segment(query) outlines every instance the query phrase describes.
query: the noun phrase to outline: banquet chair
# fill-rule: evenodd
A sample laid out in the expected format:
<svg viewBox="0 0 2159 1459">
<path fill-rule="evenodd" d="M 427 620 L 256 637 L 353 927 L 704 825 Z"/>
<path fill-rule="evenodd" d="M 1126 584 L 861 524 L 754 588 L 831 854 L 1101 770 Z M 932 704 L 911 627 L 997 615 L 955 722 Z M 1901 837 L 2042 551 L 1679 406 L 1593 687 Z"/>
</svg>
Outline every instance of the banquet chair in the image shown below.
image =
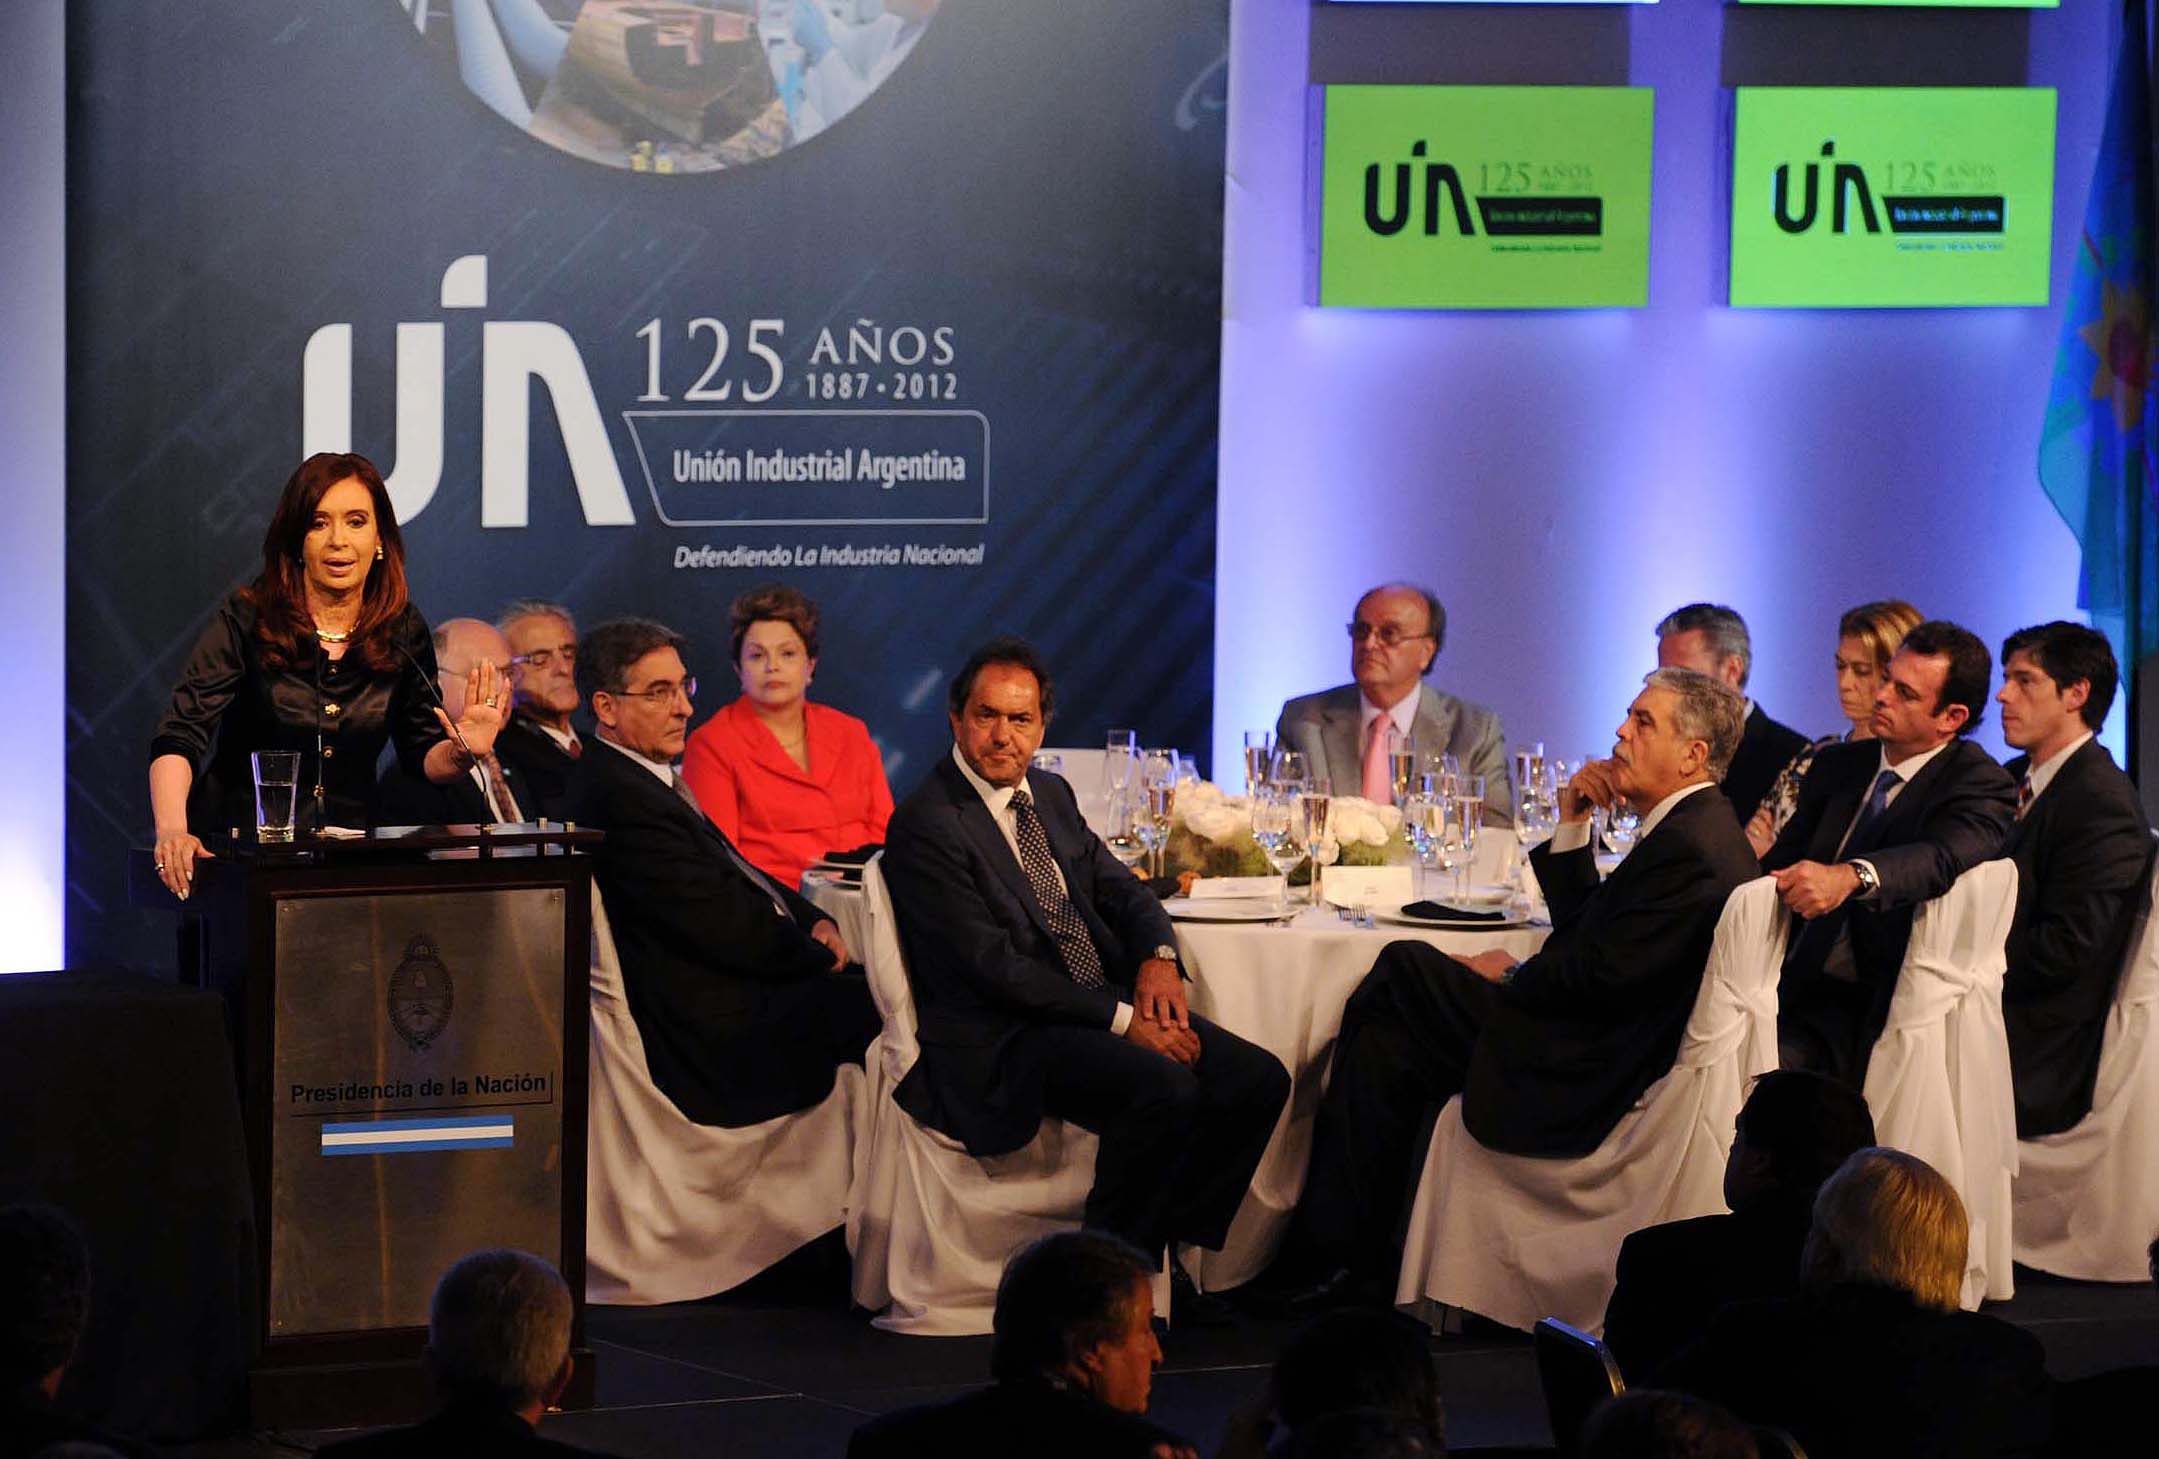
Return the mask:
<svg viewBox="0 0 2159 1459">
<path fill-rule="evenodd" d="M 1774 880 L 1764 876 L 1735 889 L 1721 911 L 1700 988 L 1670 1071 L 1648 1088 L 1595 1152 L 1575 1160 L 1519 1156 L 1487 1150 L 1467 1132 L 1456 1095 L 1438 1116 L 1410 1218 L 1396 1301 L 1465 1309 L 1522 1330 L 1549 1316 L 1590 1334 L 1601 1334 L 1619 1248 L 1626 1236 L 1646 1226 L 1725 1211 L 1721 1182 L 1737 1115 L 1751 1080 L 1776 1065 L 1776 988 L 1786 935 Z"/>
<path fill-rule="evenodd" d="M 1581 1431 L 1592 1411 L 1602 1402 L 1625 1391 L 1625 1384 L 1614 1359 L 1599 1338 L 1555 1318 L 1543 1318 L 1534 1323 L 1533 1336 L 1539 1378 L 1556 1450 L 1561 1457 L 1579 1454 Z"/>
<path fill-rule="evenodd" d="M 2068 1130 L 2018 1143 L 2018 1166 L 2012 1189 L 2015 1261 L 2069 1279 L 2139 1283 L 2147 1278 L 2147 1247 L 2159 1225 L 2159 1051 L 2153 1048 L 2152 1022 L 2159 999 L 2159 919 L 2147 904 L 2146 916 L 2131 945 L 2106 1022 L 2090 1113 Z M 2152 895 L 2159 898 L 2159 872 L 2155 872 Z"/>
<path fill-rule="evenodd" d="M 625 991 L 621 968 L 599 890 L 592 890 L 586 1244 L 586 1298 L 593 1303 L 648 1305 L 706 1297 L 736 1287 L 811 1240 L 843 1225 L 868 1087 L 863 1069 L 848 1063 L 838 1069 L 831 1092 L 816 1106 L 755 1125 L 735 1129 L 692 1122 L 654 1083 Z"/>
<path fill-rule="evenodd" d="M 1063 763 L 1062 775 L 1073 791 L 1083 818 L 1090 829 L 1106 839 L 1120 829 L 1113 824 L 1111 799 L 1104 768 L 1106 753 L 1102 747 L 1074 748 L 1043 746 L 1039 753 L 1059 755 Z M 1132 773 L 1133 782 L 1137 784 L 1138 770 L 1135 763 Z"/>
<path fill-rule="evenodd" d="M 1872 1049 L 1863 1086 L 1880 1145 L 1910 1153 L 1931 1164 L 1957 1190 L 1965 1206 L 1970 1228 L 1963 1306 L 1975 1310 L 1981 1300 L 2013 1296 L 2011 1186 L 2018 1162 L 2009 1050 L 2000 1007 L 2006 940 L 2015 909 L 2018 870 L 2007 858 L 1982 863 L 1965 872 L 1945 894 L 1923 905 L 1917 913 L 1882 1032 Z"/>
<path fill-rule="evenodd" d="M 865 865 L 862 882 L 866 931 L 865 967 L 885 1027 L 868 1052 L 870 1107 L 848 1215 L 855 1302 L 877 1314 L 872 1323 L 885 1330 L 918 1335 L 977 1335 L 990 1333 L 995 1292 L 1008 1257 L 1039 1236 L 1079 1226 L 1094 1176 L 1096 1137 L 1078 1126 L 1046 1117 L 1030 1144 L 1006 1155 L 984 1158 L 971 1155 L 958 1141 L 922 1125 L 898 1106 L 893 1094 L 919 1056 L 915 1009 L 879 854 Z M 1167 1266 L 1154 1283 L 1156 1312 L 1168 1316 Z"/>
</svg>

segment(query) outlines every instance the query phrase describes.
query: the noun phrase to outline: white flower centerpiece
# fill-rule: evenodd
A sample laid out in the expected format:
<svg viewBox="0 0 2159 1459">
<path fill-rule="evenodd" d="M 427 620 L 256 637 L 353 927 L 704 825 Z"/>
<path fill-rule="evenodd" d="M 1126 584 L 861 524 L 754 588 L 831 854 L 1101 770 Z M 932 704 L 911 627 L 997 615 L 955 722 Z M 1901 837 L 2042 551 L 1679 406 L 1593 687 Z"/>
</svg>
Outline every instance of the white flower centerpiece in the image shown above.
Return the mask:
<svg viewBox="0 0 2159 1459">
<path fill-rule="evenodd" d="M 1172 875 L 1189 870 L 1205 877 L 1272 875 L 1274 869 L 1253 836 L 1250 799 L 1228 794 L 1212 782 L 1186 781 L 1178 787 L 1165 855 L 1166 870 Z M 1329 833 L 1338 850 L 1334 864 L 1349 866 L 1378 866 L 1410 863 L 1414 858 L 1399 809 L 1356 797 L 1334 797 L 1329 808 Z M 1309 862 L 1301 862 L 1289 873 L 1292 884 L 1309 883 Z"/>
</svg>

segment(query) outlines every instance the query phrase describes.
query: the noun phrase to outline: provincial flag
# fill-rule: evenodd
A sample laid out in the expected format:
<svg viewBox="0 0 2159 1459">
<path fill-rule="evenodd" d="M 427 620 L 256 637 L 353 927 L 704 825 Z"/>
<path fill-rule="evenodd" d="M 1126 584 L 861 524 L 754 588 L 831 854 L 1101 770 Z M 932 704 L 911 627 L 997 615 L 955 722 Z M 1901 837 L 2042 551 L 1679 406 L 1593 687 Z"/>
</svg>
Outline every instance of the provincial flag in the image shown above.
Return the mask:
<svg viewBox="0 0 2159 1459">
<path fill-rule="evenodd" d="M 2159 493 L 2155 493 L 2155 463 L 2159 463 L 2159 419 L 2151 405 L 2154 188 L 2146 0 L 2123 0 L 2124 21 L 2101 145 L 2087 200 L 2039 447 L 2039 481 L 2082 547 L 2079 604 L 2112 643 L 2126 679 L 2159 645 Z"/>
</svg>

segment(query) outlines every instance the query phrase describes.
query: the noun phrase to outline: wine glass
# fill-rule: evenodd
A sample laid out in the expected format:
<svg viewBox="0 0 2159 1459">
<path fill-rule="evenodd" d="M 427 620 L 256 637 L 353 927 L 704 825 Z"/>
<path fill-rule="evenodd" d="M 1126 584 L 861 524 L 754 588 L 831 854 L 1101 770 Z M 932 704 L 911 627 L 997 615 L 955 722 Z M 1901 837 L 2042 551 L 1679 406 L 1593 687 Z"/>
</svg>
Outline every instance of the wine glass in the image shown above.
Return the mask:
<svg viewBox="0 0 2159 1459">
<path fill-rule="evenodd" d="M 1435 802 L 1433 794 L 1433 776 L 1419 775 L 1409 793 L 1403 797 L 1401 804 L 1405 826 L 1416 861 L 1416 899 L 1423 899 L 1425 878 L 1431 867 L 1435 848 L 1432 834 L 1431 815 Z"/>
<path fill-rule="evenodd" d="M 1129 810 L 1127 791 L 1132 781 L 1137 761 L 1136 732 L 1130 729 L 1114 728 L 1107 731 L 1102 773 L 1104 790 L 1113 824 L 1122 828 L 1127 825 Z"/>
<path fill-rule="evenodd" d="M 1548 842 L 1556 832 L 1557 822 L 1556 803 L 1543 797 L 1525 795 L 1518 806 L 1515 823 L 1520 855 L 1513 870 L 1513 884 L 1518 897 L 1529 897 L 1528 875 L 1529 855 L 1535 848 Z"/>
<path fill-rule="evenodd" d="M 1269 778 L 1279 788 L 1300 789 L 1310 782 L 1309 760 L 1305 752 L 1278 748 L 1273 757 Z"/>
<path fill-rule="evenodd" d="M 1176 789 L 1175 780 L 1166 779 L 1146 784 L 1143 788 L 1143 808 L 1134 830 L 1151 858 L 1151 873 L 1156 876 L 1164 874 L 1162 854 L 1170 835 Z"/>
<path fill-rule="evenodd" d="M 1640 814 L 1623 798 L 1615 798 L 1603 812 L 1603 837 L 1609 847 L 1624 858 L 1639 838 Z"/>
</svg>

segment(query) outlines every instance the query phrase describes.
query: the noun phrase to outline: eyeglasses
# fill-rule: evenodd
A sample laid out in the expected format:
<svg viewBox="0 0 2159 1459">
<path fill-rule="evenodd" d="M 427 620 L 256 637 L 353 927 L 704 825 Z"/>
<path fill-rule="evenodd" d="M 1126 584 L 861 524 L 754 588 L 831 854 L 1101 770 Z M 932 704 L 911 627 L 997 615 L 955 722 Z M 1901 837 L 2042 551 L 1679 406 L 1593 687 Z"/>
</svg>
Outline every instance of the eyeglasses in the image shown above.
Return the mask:
<svg viewBox="0 0 2159 1459">
<path fill-rule="evenodd" d="M 1376 626 L 1360 620 L 1346 624 L 1346 631 L 1353 642 L 1361 644 L 1370 638 L 1376 637 L 1382 646 L 1389 649 L 1397 647 L 1404 643 L 1434 636 L 1428 632 L 1406 633 L 1394 624 Z"/>
<path fill-rule="evenodd" d="M 572 645 L 556 649 L 541 649 L 530 653 L 514 655 L 511 660 L 512 665 L 528 666 L 536 669 L 545 669 L 559 656 L 565 665 L 574 665 L 576 658 L 576 648 Z"/>
<path fill-rule="evenodd" d="M 657 708 L 670 704 L 678 693 L 687 700 L 694 700 L 697 690 L 697 679 L 692 676 L 679 683 L 669 682 L 658 683 L 638 691 L 615 691 L 618 698 L 642 699 Z"/>
</svg>

